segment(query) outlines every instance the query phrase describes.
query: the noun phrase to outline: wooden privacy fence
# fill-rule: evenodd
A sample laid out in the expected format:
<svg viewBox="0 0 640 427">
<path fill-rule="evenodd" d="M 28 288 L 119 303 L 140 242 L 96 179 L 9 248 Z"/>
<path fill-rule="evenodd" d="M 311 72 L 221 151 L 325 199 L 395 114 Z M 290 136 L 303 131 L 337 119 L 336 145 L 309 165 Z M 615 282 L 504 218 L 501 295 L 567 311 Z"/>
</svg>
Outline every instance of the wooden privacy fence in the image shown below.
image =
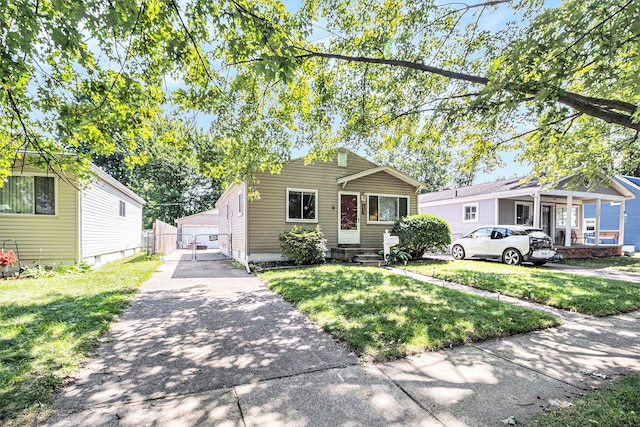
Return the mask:
<svg viewBox="0 0 640 427">
<path fill-rule="evenodd" d="M 172 252 L 177 249 L 177 237 L 178 235 L 177 228 L 171 225 L 158 220 L 156 220 L 153 225 L 154 253 L 159 254 L 167 254 Z"/>
</svg>

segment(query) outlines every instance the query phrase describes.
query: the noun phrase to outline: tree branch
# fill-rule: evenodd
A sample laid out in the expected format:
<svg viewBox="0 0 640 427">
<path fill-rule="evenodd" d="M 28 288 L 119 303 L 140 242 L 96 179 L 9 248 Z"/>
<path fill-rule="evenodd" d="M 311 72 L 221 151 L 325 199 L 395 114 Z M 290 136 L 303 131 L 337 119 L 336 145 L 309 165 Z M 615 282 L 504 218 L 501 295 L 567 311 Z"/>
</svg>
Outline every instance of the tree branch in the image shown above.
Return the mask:
<svg viewBox="0 0 640 427">
<path fill-rule="evenodd" d="M 579 112 L 626 128 L 640 130 L 640 123 L 633 121 L 632 115 L 639 107 L 628 102 L 590 97 L 559 89 L 557 101 Z M 306 49 L 300 49 L 307 53 L 296 56 L 297 59 L 320 58 L 336 59 L 342 61 L 384 65 L 407 68 L 438 75 L 446 78 L 483 85 L 488 85 L 490 82 L 488 78 L 474 75 L 456 72 L 411 61 L 355 56 L 311 51 Z M 505 89 L 510 92 L 508 84 Z"/>
</svg>

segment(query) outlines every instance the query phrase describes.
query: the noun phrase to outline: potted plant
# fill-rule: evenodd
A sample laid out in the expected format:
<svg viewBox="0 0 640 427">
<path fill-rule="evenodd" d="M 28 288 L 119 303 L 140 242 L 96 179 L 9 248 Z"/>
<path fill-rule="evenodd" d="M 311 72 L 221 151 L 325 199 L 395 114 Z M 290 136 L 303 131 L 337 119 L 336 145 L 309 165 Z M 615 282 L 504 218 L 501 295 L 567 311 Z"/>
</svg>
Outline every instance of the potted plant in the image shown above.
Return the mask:
<svg viewBox="0 0 640 427">
<path fill-rule="evenodd" d="M 10 267 L 14 267 L 13 266 L 18 260 L 14 252 L 12 251 L 4 251 L 0 249 L 0 266 L 4 271 L 8 271 Z"/>
</svg>

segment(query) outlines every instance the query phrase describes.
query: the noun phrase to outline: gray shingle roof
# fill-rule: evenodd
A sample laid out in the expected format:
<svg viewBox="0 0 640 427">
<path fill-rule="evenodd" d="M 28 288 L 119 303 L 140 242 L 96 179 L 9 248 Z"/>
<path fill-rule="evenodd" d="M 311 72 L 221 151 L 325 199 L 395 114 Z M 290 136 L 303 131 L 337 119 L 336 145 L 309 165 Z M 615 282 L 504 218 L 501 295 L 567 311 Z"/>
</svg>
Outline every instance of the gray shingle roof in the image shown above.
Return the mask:
<svg viewBox="0 0 640 427">
<path fill-rule="evenodd" d="M 503 192 L 528 188 L 533 188 L 538 187 L 538 180 L 535 178 L 523 184 L 519 183 L 524 177 L 518 177 L 498 181 L 451 189 L 419 195 L 419 202 L 430 202 L 457 198 L 474 196 L 499 192 Z"/>
</svg>

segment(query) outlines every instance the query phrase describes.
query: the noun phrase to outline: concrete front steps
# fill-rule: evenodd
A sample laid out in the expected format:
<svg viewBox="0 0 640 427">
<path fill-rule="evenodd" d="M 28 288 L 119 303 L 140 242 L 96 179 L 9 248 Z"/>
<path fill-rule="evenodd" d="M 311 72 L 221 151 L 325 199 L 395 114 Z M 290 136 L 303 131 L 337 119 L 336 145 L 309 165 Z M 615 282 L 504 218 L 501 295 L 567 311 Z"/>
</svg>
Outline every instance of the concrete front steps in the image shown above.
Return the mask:
<svg viewBox="0 0 640 427">
<path fill-rule="evenodd" d="M 331 258 L 339 260 L 350 261 L 360 263 L 367 266 L 378 266 L 384 264 L 384 258 L 378 253 L 382 251 L 382 248 L 364 248 L 353 245 L 346 245 L 344 246 L 339 246 L 336 248 L 331 248 Z"/>
</svg>

